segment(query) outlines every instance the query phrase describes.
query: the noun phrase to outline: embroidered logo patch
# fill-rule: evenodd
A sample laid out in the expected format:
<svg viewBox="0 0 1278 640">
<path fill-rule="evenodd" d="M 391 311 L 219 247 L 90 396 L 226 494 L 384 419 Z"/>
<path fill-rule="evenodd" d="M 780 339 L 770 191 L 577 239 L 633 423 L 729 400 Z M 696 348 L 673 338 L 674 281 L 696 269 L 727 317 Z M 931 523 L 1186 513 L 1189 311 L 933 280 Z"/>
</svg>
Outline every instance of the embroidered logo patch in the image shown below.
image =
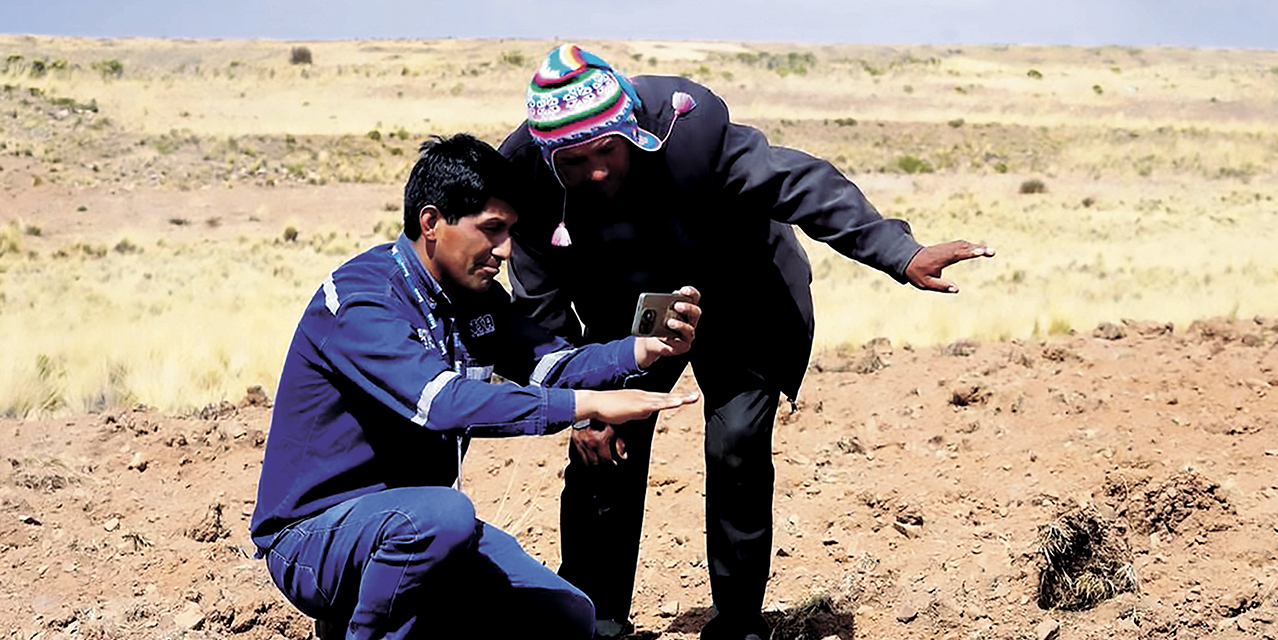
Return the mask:
<svg viewBox="0 0 1278 640">
<path fill-rule="evenodd" d="M 435 342 L 429 331 L 421 328 L 416 329 L 417 338 L 428 351 L 436 348 Z"/>
<path fill-rule="evenodd" d="M 470 333 L 472 337 L 480 337 L 492 333 L 495 329 L 495 324 L 491 315 L 486 314 L 470 320 Z"/>
</svg>

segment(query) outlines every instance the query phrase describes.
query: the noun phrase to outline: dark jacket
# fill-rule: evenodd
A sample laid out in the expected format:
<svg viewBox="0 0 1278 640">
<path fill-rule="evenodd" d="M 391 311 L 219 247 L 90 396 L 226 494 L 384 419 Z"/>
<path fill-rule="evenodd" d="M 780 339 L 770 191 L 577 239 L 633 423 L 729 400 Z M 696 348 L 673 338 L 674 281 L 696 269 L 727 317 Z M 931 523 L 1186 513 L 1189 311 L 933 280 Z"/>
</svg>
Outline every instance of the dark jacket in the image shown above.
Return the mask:
<svg viewBox="0 0 1278 640">
<path fill-rule="evenodd" d="M 829 163 L 796 150 L 770 145 L 759 130 L 730 122 L 727 105 L 705 87 L 678 77 L 638 76 L 633 81 L 644 106 L 635 113 L 641 127 L 660 136 L 672 131 L 660 152 L 631 151 L 631 170 L 621 190 L 606 209 L 590 210 L 565 193 L 523 125 L 502 143 L 501 152 L 515 163 L 520 174 L 531 178 L 529 197 L 521 200 L 510 274 L 517 308 L 568 340 L 594 342 L 618 338 L 628 333 L 639 292 L 665 292 L 689 284 L 701 290 L 703 314 L 691 360 L 749 369 L 792 398 L 796 396 L 810 356 L 813 333 L 810 265 L 790 225 L 845 255 L 905 282 L 904 269 L 920 247 L 904 221 L 882 218 L 856 186 Z M 673 123 L 672 96 L 677 91 L 692 95 L 697 106 Z M 572 246 L 555 247 L 549 241 L 565 209 Z"/>
<path fill-rule="evenodd" d="M 459 476 L 461 457 L 469 437 L 496 437 L 553 433 L 570 425 L 577 410 L 573 388 L 616 388 L 638 372 L 632 339 L 577 349 L 511 310 L 510 296 L 496 283 L 486 292 L 449 300 L 429 273 L 404 235 L 396 242 L 371 248 L 335 270 L 313 296 L 298 325 L 283 367 L 262 468 L 251 532 L 259 549 L 269 548 L 276 534 L 286 526 L 351 498 L 397 486 L 451 486 Z M 489 384 L 494 371 L 512 382 Z"/>
</svg>

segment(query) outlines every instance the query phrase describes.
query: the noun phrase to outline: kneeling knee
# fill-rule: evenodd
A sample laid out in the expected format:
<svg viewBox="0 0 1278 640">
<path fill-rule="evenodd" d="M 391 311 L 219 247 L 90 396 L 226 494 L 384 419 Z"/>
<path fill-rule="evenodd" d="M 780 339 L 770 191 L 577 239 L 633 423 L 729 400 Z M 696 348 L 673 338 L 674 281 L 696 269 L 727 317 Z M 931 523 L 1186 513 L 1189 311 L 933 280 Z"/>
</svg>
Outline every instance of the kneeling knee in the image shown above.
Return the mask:
<svg viewBox="0 0 1278 640">
<path fill-rule="evenodd" d="M 387 538 L 396 538 L 406 541 L 410 539 L 418 541 L 414 545 L 424 543 L 438 550 L 439 554 L 448 555 L 456 551 L 472 547 L 478 536 L 478 525 L 473 504 L 464 494 L 454 491 L 432 493 L 428 502 L 397 510 L 396 517 L 391 520 Z"/>
</svg>

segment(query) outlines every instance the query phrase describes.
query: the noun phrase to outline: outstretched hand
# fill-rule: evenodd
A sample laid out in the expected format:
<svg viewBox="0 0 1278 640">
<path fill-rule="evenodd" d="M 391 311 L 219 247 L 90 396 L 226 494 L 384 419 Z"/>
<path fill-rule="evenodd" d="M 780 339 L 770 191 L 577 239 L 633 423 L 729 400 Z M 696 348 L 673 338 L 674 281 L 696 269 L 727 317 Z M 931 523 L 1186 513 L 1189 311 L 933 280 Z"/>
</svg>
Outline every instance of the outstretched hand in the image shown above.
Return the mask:
<svg viewBox="0 0 1278 640">
<path fill-rule="evenodd" d="M 981 257 L 994 257 L 995 250 L 983 244 L 976 244 L 961 239 L 925 247 L 917 252 L 906 268 L 905 275 L 909 283 L 919 289 L 947 293 L 956 293 L 960 290 L 955 283 L 942 277 L 942 272 L 946 267 L 965 260 Z"/>
<path fill-rule="evenodd" d="M 610 424 L 618 424 L 646 418 L 655 412 L 693 403 L 700 399 L 698 393 L 681 394 L 652 392 L 634 389 L 595 391 L 575 390 L 576 402 L 575 420 L 595 420 Z"/>
<path fill-rule="evenodd" d="M 680 394 L 630 390 L 590 391 L 579 390 L 575 392 L 577 401 L 576 419 L 591 421 L 586 428 L 573 431 L 571 441 L 573 447 L 587 465 L 592 466 L 607 462 L 613 464 L 625 458 L 625 444 L 613 425 L 646 418 L 654 412 L 696 402 L 699 398 L 698 393 Z"/>
</svg>

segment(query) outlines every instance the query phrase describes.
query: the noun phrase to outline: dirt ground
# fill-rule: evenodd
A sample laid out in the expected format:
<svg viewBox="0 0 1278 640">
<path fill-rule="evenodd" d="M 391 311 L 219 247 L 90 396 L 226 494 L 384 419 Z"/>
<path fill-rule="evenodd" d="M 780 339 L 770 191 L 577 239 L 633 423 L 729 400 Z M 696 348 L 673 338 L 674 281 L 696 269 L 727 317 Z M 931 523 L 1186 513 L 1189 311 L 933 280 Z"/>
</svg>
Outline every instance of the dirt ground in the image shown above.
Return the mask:
<svg viewBox="0 0 1278 640">
<path fill-rule="evenodd" d="M 1187 328 L 1135 321 L 1035 343 L 959 343 L 916 351 L 880 342 L 815 358 L 797 407 L 782 406 L 775 434 L 775 556 L 766 607 L 790 638 L 1276 638 L 1278 626 L 1278 319 L 1202 321 Z M 268 394 L 249 393 L 239 405 L 225 404 L 180 417 L 139 410 L 2 423 L 4 471 L 0 497 L 0 636 L 15 638 L 308 638 L 312 626 L 277 594 L 261 564 L 251 559 L 247 528 L 270 413 Z M 638 638 L 691 639 L 710 614 L 704 548 L 701 424 L 695 407 L 664 415 L 658 423 L 635 607 Z M 483 518 L 513 529 L 533 553 L 552 566 L 557 562 L 556 515 L 566 439 L 558 437 L 477 443 L 466 463 L 467 484 Z M 1094 606 L 1039 587 L 1044 575 L 1067 571 L 1061 552 L 1075 565 L 1103 558 L 1134 584 L 1105 576 L 1109 597 Z M 1067 551 L 1051 535 L 1064 531 L 1089 549 Z M 1045 600 L 1068 608 L 1043 609 Z"/>
</svg>

